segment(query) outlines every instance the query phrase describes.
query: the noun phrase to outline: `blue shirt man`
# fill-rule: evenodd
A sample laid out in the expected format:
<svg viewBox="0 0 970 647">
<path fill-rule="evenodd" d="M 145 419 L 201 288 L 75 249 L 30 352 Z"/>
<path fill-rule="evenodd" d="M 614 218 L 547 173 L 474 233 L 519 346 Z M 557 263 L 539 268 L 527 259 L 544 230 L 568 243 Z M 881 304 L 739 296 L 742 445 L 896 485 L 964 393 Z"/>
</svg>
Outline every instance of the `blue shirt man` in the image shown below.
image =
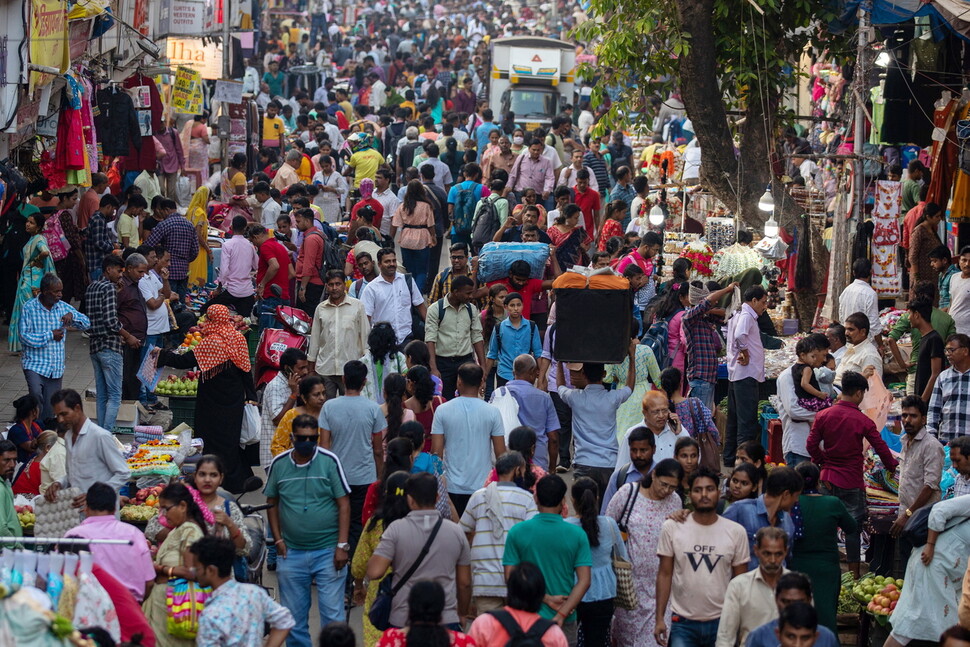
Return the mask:
<svg viewBox="0 0 970 647">
<path fill-rule="evenodd" d="M 536 447 L 533 462 L 548 472 L 555 470 L 559 447 L 559 434 L 560 424 L 550 395 L 538 389 L 533 385 L 538 377 L 538 367 L 535 357 L 529 354 L 521 354 L 515 358 L 512 369 L 514 378 L 505 385 L 519 406 L 518 415 L 520 423 L 533 429 L 536 434 Z"/>
<path fill-rule="evenodd" d="M 492 110 L 487 108 L 482 113 L 482 117 L 484 122 L 477 127 L 474 132 L 477 143 L 477 147 L 478 161 L 481 162 L 483 154 L 488 146 L 490 131 L 501 129 L 498 125 L 493 122 L 494 115 Z"/>
<path fill-rule="evenodd" d="M 765 493 L 757 498 L 735 502 L 726 510 L 723 516 L 742 525 L 745 529 L 748 536 L 751 555 L 749 570 L 758 568 L 758 560 L 753 551 L 756 533 L 761 527 L 774 526 L 782 528 L 789 536 L 789 546 L 794 535 L 794 524 L 790 512 L 796 503 L 803 488 L 802 478 L 791 467 L 777 467 L 771 471 L 766 480 Z"/>
<path fill-rule="evenodd" d="M 506 318 L 494 329 L 490 340 L 485 370 L 489 371 L 493 363 L 497 362 L 497 373 L 499 377 L 506 381 L 513 379 L 513 362 L 519 355 L 528 354 L 538 358 L 542 352 L 542 346 L 537 325 L 529 319 L 521 318 L 517 327 L 510 318 Z"/>
</svg>

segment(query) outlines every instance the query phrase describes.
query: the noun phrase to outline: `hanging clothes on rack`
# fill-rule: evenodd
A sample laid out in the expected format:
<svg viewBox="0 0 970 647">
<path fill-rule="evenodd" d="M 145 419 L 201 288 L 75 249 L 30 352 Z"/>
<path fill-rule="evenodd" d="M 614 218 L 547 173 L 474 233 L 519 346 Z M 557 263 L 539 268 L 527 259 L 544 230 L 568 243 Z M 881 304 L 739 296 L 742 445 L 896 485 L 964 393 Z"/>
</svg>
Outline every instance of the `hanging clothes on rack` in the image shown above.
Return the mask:
<svg viewBox="0 0 970 647">
<path fill-rule="evenodd" d="M 958 98 L 950 98 L 950 91 L 945 91 L 941 100 L 937 102 L 934 114 L 934 131 L 930 165 L 931 177 L 928 192 L 927 200 L 944 206 L 950 196 L 954 173 L 956 172 L 958 147 L 955 130 L 955 117 L 958 111 Z"/>
<path fill-rule="evenodd" d="M 961 163 L 960 168 L 955 173 L 952 198 L 950 202 L 949 213 L 949 222 L 960 223 L 970 222 L 970 163 L 965 165 Z M 970 101 L 958 109 L 957 123 L 967 120 L 970 115 Z M 961 158 L 970 161 L 970 138 L 962 138 L 961 143 Z"/>
<path fill-rule="evenodd" d="M 97 112 L 95 118 L 96 131 L 105 156 L 127 156 L 129 152 L 129 144 L 140 150 L 143 141 L 139 134 L 140 129 L 132 100 L 128 94 L 118 89 L 115 84 L 109 88 L 100 90 L 97 94 Z M 150 149 L 154 156 L 154 145 Z"/>
<path fill-rule="evenodd" d="M 130 172 L 147 170 L 156 168 L 157 162 L 154 145 L 152 139 L 154 135 L 160 134 L 163 130 L 162 116 L 163 108 L 159 92 L 153 79 L 138 72 L 127 77 L 122 84 L 124 88 L 148 87 L 149 105 L 147 109 L 150 113 L 150 134 L 140 137 L 140 130 L 136 133 L 136 138 L 140 140 L 140 144 L 136 147 L 133 140 L 125 162 L 125 171 Z M 138 113 L 145 112 L 139 108 Z"/>
<path fill-rule="evenodd" d="M 872 272 L 871 285 L 877 294 L 887 296 L 899 294 L 901 284 L 898 253 L 901 238 L 899 224 L 899 218 L 901 206 L 901 183 L 892 181 L 879 180 L 876 184 L 875 204 L 872 214 L 873 230 L 871 250 L 872 254 Z"/>
</svg>

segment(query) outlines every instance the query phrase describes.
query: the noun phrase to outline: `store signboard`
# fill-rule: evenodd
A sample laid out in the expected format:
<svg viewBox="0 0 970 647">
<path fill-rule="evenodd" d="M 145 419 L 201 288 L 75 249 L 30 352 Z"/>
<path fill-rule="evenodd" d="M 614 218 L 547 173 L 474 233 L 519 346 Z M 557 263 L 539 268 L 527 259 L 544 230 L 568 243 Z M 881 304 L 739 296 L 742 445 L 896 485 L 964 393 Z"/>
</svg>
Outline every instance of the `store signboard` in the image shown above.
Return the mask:
<svg viewBox="0 0 970 647">
<path fill-rule="evenodd" d="M 204 44 L 202 39 L 182 38 L 168 38 L 167 43 L 167 56 L 171 66 L 183 66 L 191 68 L 200 73 L 202 78 L 208 80 L 215 80 L 222 77 L 223 57 L 223 51 L 220 45 L 213 43 Z"/>
<path fill-rule="evenodd" d="M 37 65 L 54 68 L 63 72 L 69 66 L 67 35 L 67 8 L 65 0 L 32 0 L 30 16 L 30 62 Z M 30 93 L 34 88 L 48 84 L 55 78 L 55 74 L 36 72 L 30 72 Z"/>
<path fill-rule="evenodd" d="M 168 2 L 160 3 L 159 26 L 159 35 L 166 36 L 199 35 L 204 33 L 204 25 L 206 10 L 206 4 L 198 0 L 172 0 Z"/>
<path fill-rule="evenodd" d="M 94 19 L 89 18 L 69 21 L 69 49 L 71 61 L 84 55 L 88 47 Z"/>
</svg>

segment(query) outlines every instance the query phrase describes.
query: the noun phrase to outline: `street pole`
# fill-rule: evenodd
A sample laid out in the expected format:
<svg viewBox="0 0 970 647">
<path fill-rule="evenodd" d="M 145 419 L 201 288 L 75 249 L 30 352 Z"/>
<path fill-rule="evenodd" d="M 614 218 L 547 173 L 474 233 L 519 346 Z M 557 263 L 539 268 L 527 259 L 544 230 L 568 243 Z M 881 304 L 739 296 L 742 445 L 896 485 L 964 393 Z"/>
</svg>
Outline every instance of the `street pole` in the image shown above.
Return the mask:
<svg viewBox="0 0 970 647">
<path fill-rule="evenodd" d="M 866 61 L 869 42 L 871 0 L 864 0 L 858 7 L 859 30 L 857 44 L 857 56 L 854 81 L 856 88 L 855 96 L 856 100 L 854 123 L 854 147 L 853 151 L 856 156 L 854 164 L 854 201 L 853 216 L 857 219 L 861 218 L 864 200 L 863 149 L 865 112 L 864 99 L 867 89 L 867 68 Z"/>
<path fill-rule="evenodd" d="M 223 77 L 227 80 L 231 78 L 231 68 L 233 49 L 231 45 L 230 24 L 230 6 L 231 0 L 222 0 L 223 4 L 222 11 L 223 28 L 222 32 L 223 52 Z"/>
</svg>

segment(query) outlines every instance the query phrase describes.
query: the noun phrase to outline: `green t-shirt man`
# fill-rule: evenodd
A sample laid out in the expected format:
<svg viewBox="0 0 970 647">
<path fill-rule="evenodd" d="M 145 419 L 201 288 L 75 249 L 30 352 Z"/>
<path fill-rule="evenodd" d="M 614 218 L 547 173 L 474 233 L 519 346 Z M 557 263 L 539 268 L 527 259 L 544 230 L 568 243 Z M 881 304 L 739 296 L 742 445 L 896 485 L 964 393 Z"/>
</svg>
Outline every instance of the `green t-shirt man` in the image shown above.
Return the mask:
<svg viewBox="0 0 970 647">
<path fill-rule="evenodd" d="M 577 567 L 592 567 L 592 557 L 588 539 L 581 527 L 567 523 L 560 514 L 540 513 L 531 519 L 517 523 L 510 529 L 506 541 L 503 559 L 503 566 L 514 566 L 522 562 L 530 562 L 538 566 L 546 581 L 546 594 L 569 596 L 574 586 Z M 541 617 L 552 620 L 557 612 L 544 603 L 540 610 Z M 575 610 L 565 621 L 574 623 L 576 616 Z"/>
<path fill-rule="evenodd" d="M 912 346 L 908 374 L 916 374 L 916 360 L 919 356 L 921 333 L 910 324 L 908 311 L 900 316 L 888 336 L 897 343 L 906 333 L 910 334 Z M 934 307 L 931 313 L 931 325 L 944 341 L 951 335 L 956 333 L 955 322 L 951 316 L 938 308 Z"/>
</svg>

